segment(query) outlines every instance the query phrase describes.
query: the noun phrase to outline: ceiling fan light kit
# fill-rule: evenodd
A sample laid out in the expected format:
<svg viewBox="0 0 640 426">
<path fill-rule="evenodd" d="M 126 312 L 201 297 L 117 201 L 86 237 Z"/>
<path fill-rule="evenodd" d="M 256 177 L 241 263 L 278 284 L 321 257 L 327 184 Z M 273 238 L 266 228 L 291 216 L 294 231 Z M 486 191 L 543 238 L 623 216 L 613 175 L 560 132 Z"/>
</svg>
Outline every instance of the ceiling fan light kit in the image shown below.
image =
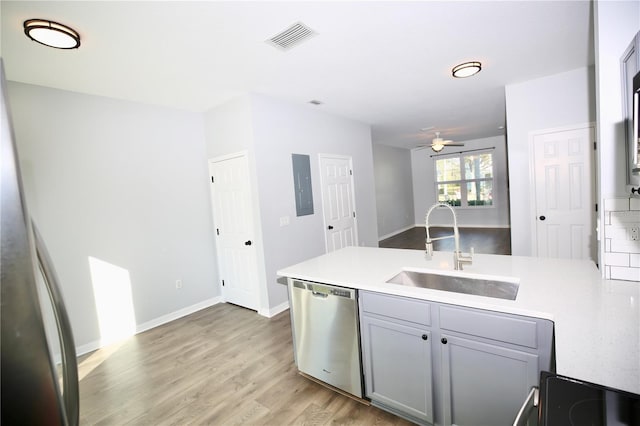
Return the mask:
<svg viewBox="0 0 640 426">
<path fill-rule="evenodd" d="M 481 62 L 476 61 L 470 61 L 472 62 L 467 62 L 460 64 L 456 66 L 452 69 L 452 73 L 453 77 L 458 78 L 464 78 L 472 76 L 480 72 L 482 68 Z"/>
<path fill-rule="evenodd" d="M 438 144 L 432 144 L 431 147 L 434 152 L 439 152 L 443 150 L 444 146 L 445 145 L 441 144 L 437 143 Z"/>
<path fill-rule="evenodd" d="M 445 146 L 464 146 L 464 143 L 455 143 L 451 140 L 444 140 L 444 139 L 440 137 L 440 132 L 435 132 L 436 137 L 432 140 L 432 142 L 430 146 L 433 151 L 435 152 L 439 152 L 443 150 Z"/>
<path fill-rule="evenodd" d="M 23 22 L 24 31 L 25 35 L 32 40 L 47 46 L 60 49 L 73 49 L 80 47 L 80 35 L 73 29 L 65 25 L 56 22 L 43 19 L 30 19 Z"/>
</svg>

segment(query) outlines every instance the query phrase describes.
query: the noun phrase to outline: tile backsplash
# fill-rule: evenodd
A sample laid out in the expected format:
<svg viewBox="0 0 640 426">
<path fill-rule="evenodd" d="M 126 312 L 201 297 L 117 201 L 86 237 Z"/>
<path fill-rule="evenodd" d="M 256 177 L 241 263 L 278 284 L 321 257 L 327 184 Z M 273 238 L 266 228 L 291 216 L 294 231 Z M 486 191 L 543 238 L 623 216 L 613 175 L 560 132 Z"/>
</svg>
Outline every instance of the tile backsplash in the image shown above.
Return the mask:
<svg viewBox="0 0 640 426">
<path fill-rule="evenodd" d="M 604 265 L 605 278 L 640 282 L 640 229 L 640 198 L 617 198 L 615 199 L 606 199 L 604 207 L 605 222 L 604 231 L 605 252 Z"/>
</svg>

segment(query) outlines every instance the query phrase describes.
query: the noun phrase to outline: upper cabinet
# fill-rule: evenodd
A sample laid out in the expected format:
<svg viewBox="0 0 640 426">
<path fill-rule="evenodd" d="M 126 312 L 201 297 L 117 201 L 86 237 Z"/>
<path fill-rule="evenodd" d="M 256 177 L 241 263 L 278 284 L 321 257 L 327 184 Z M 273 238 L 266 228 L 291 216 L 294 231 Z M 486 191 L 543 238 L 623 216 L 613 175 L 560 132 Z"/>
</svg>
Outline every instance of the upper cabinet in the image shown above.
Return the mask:
<svg viewBox="0 0 640 426">
<path fill-rule="evenodd" d="M 625 125 L 625 133 L 627 144 L 627 183 L 634 187 L 640 186 L 640 172 L 637 171 L 640 160 L 638 152 L 640 147 L 638 142 L 640 121 L 638 109 L 640 106 L 636 104 L 634 112 L 634 97 L 638 98 L 638 94 L 634 96 L 634 77 L 640 70 L 640 31 L 631 41 L 621 58 L 622 86 L 623 110 L 623 114 Z"/>
</svg>

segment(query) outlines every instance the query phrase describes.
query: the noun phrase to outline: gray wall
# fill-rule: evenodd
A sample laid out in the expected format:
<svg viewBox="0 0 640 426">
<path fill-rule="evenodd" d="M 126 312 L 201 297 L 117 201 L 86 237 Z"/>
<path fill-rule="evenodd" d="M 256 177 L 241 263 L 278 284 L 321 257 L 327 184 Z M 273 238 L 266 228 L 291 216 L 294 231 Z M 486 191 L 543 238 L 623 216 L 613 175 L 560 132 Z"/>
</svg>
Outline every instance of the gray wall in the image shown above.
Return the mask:
<svg viewBox="0 0 640 426">
<path fill-rule="evenodd" d="M 411 150 L 377 144 L 373 144 L 373 154 L 377 216 L 377 225 L 379 240 L 413 227 L 415 222 L 414 217 L 413 185 L 411 169 Z"/>
<path fill-rule="evenodd" d="M 510 198 L 512 253 L 516 255 L 532 256 L 532 215 L 536 215 L 530 201 L 531 179 L 529 141 L 531 132 L 565 126 L 595 122 L 595 96 L 594 91 L 595 83 L 594 68 L 590 67 L 575 70 L 525 82 L 506 86 L 506 94 Z"/>
<path fill-rule="evenodd" d="M 495 174 L 493 195 L 494 205 L 488 208 L 455 208 L 459 226 L 478 227 L 509 227 L 509 198 L 507 182 L 507 169 L 506 146 L 504 135 L 494 137 L 465 141 L 465 147 L 447 148 L 442 153 L 462 151 L 473 149 L 493 148 Z M 435 154 L 430 148 L 413 150 L 411 154 L 413 177 L 415 220 L 416 225 L 424 226 L 425 216 L 429 208 L 437 201 L 435 183 L 435 157 L 431 156 Z M 430 222 L 434 224 L 442 224 L 447 225 L 451 224 L 450 214 L 445 211 L 435 211 L 430 217 Z"/>
<path fill-rule="evenodd" d="M 325 251 L 318 154 L 334 154 L 352 157 L 353 162 L 359 244 L 377 247 L 376 210 L 370 130 L 368 125 L 324 113 L 311 105 L 297 106 L 264 96 L 253 94 L 235 99 L 208 112 L 205 119 L 208 158 L 246 150 L 249 156 L 254 190 L 254 205 L 258 207 L 256 220 L 260 229 L 259 242 L 263 256 L 260 261 L 262 314 L 270 315 L 287 306 L 288 300 L 285 286 L 276 283 L 276 270 L 324 253 Z M 293 153 L 310 155 L 314 214 L 296 218 L 291 157 Z M 289 225 L 280 226 L 280 218 L 286 216 L 290 219 Z"/>
<path fill-rule="evenodd" d="M 185 313 L 193 307 L 209 303 L 218 295 L 206 166 L 202 115 L 170 109 L 10 82 L 9 98 L 29 208 L 46 241 L 60 279 L 76 342 L 81 351 L 96 349 L 101 339 L 93 286 L 100 277 L 92 277 L 89 267 L 89 256 L 98 259 L 129 275 L 131 299 L 135 313 L 135 327 L 139 330 Z M 177 279 L 183 280 L 183 288 L 178 290 L 174 284 Z"/>
</svg>

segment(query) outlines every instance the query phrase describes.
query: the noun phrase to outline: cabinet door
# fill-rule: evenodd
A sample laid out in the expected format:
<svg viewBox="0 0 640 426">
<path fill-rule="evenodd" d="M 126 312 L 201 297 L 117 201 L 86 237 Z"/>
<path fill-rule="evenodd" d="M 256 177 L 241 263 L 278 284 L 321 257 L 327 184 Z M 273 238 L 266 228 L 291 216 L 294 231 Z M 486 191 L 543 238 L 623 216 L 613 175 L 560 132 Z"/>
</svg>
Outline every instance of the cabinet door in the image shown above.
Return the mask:
<svg viewBox="0 0 640 426">
<path fill-rule="evenodd" d="M 638 152 L 637 142 L 634 138 L 633 101 L 633 78 L 640 69 L 640 32 L 638 32 L 621 57 L 623 113 L 627 146 L 627 156 L 628 178 L 627 183 L 633 185 L 640 183 L 636 175 L 631 173 L 631 169 L 635 167 L 635 162 L 640 162 L 634 154 Z"/>
<path fill-rule="evenodd" d="M 433 410 L 431 362 L 431 332 L 367 316 L 362 316 L 362 337 L 366 395 L 375 402 L 429 423 L 433 423 Z"/>
<path fill-rule="evenodd" d="M 443 334 L 440 343 L 442 358 L 442 387 L 444 407 L 444 425 L 496 426 L 512 424 L 520 407 L 531 387 L 537 385 L 538 373 L 538 356 L 532 354 L 449 335 Z"/>
</svg>

